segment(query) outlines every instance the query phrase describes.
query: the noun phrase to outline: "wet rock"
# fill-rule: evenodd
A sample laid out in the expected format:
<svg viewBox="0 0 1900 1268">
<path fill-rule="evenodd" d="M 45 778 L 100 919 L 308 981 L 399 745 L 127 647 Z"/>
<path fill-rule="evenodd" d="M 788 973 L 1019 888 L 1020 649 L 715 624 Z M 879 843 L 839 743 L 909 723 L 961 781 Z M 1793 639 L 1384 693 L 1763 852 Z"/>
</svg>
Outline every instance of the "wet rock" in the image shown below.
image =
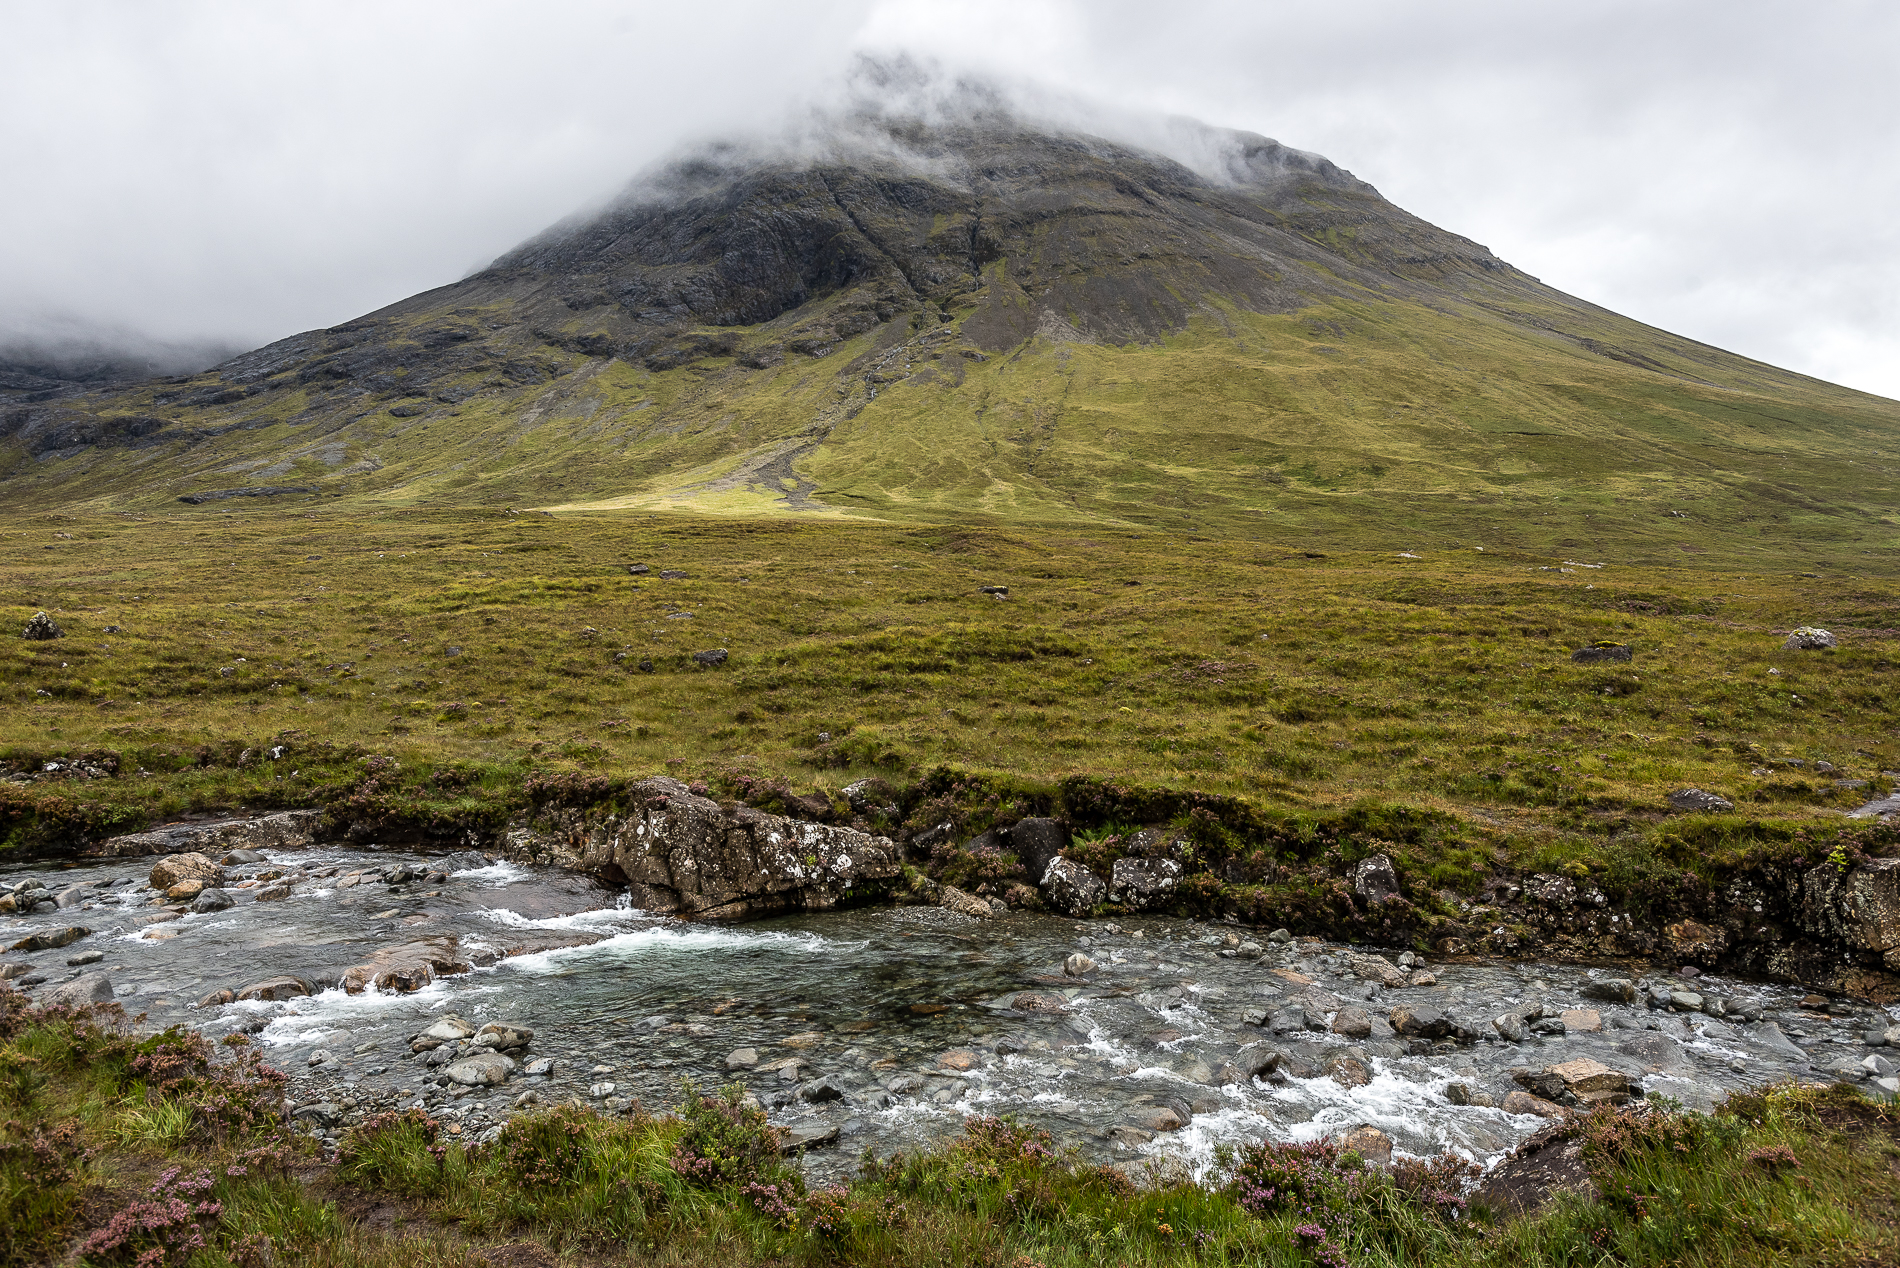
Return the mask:
<svg viewBox="0 0 1900 1268">
<path fill-rule="evenodd" d="M 1629 1076 L 1592 1058 L 1580 1058 L 1548 1066 L 1541 1071 L 1515 1070 L 1512 1077 L 1522 1088 L 1545 1100 L 1560 1104 L 1587 1108 L 1601 1103 L 1624 1104 L 1630 1099 L 1632 1088 Z"/>
<path fill-rule="evenodd" d="M 420 1052 L 431 1050 L 444 1044 L 472 1038 L 476 1032 L 476 1027 L 456 1014 L 445 1014 L 412 1038 L 412 1050 Z"/>
<path fill-rule="evenodd" d="M 203 880 L 194 878 L 181 881 L 165 891 L 165 898 L 171 902 L 189 902 L 206 889 L 208 884 Z"/>
<path fill-rule="evenodd" d="M 105 973 L 84 974 L 69 982 L 48 988 L 39 994 L 38 1001 L 42 1006 L 60 1005 L 74 1007 L 110 1003 L 114 997 L 114 985 Z"/>
<path fill-rule="evenodd" d="M 1684 1012 L 1701 1012 L 1705 1004 L 1705 998 L 1697 992 L 1682 990 L 1669 993 L 1668 1003 L 1671 1008 Z"/>
<path fill-rule="evenodd" d="M 29 936 L 14 943 L 8 949 L 12 951 L 28 953 L 61 948 L 89 935 L 92 931 L 86 926 L 71 926 L 62 929 L 47 931 Z"/>
<path fill-rule="evenodd" d="M 1681 812 L 1720 813 L 1732 812 L 1734 808 L 1732 802 L 1715 794 L 1696 788 L 1686 788 L 1670 792 L 1667 799 L 1672 808 Z"/>
<path fill-rule="evenodd" d="M 1576 1009 L 1561 1011 L 1560 1018 L 1566 1033 L 1580 1033 L 1597 1032 L 1602 1029 L 1600 1014 L 1595 1010 Z"/>
<path fill-rule="evenodd" d="M 231 851 L 219 860 L 221 866 L 228 867 L 232 866 L 253 865 L 266 862 L 268 858 L 259 851 L 251 849 L 239 849 Z"/>
<path fill-rule="evenodd" d="M 1590 646 L 1579 649 L 1572 654 L 1571 662 L 1581 664 L 1624 663 L 1632 660 L 1632 650 L 1628 645 L 1609 641 L 1598 641 Z"/>
<path fill-rule="evenodd" d="M 30 618 L 22 630 L 20 638 L 31 641 L 48 641 L 65 637 L 64 631 L 46 612 L 40 611 Z"/>
<path fill-rule="evenodd" d="M 1333 1033 L 1349 1038 L 1358 1039 L 1370 1038 L 1372 1031 L 1372 1018 L 1366 1010 L 1354 1007 L 1348 1007 L 1337 1010 L 1330 1028 Z"/>
<path fill-rule="evenodd" d="M 105 952 L 96 950 L 91 950 L 69 958 L 65 962 L 68 967 L 79 967 L 101 962 L 105 957 Z"/>
<path fill-rule="evenodd" d="M 953 886 L 944 885 L 939 888 L 938 906 L 959 914 L 981 919 L 990 919 L 996 914 L 987 900 L 968 893 Z"/>
<path fill-rule="evenodd" d="M 1453 1024 L 1442 1012 L 1422 1006 L 1400 1005 L 1392 1009 L 1388 1015 L 1388 1021 L 1395 1032 L 1404 1037 L 1434 1039 L 1447 1037 L 1453 1033 Z"/>
<path fill-rule="evenodd" d="M 1284 945 L 1293 942 L 1294 936 L 1286 929 L 1280 928 L 1274 930 L 1267 935 L 1269 943 L 1277 945 Z"/>
<path fill-rule="evenodd" d="M 1366 903 L 1377 905 L 1399 896 L 1399 880 L 1391 860 L 1385 854 L 1373 854 L 1355 864 L 1351 874 L 1354 895 Z"/>
<path fill-rule="evenodd" d="M 55 897 L 55 903 L 58 909 L 64 910 L 78 906 L 92 895 L 89 888 L 85 886 L 75 885 L 60 891 Z"/>
<path fill-rule="evenodd" d="M 1407 974 L 1382 956 L 1361 954 L 1347 954 L 1347 965 L 1358 978 L 1376 982 L 1388 989 L 1404 987 L 1407 983 Z"/>
<path fill-rule="evenodd" d="M 741 805 L 722 806 L 669 777 L 653 777 L 629 788 L 632 813 L 605 817 L 563 812 L 504 834 L 505 852 L 511 858 L 625 878 L 632 904 L 648 912 L 717 920 L 752 918 L 789 909 L 828 910 L 849 894 L 872 891 L 900 876 L 899 848 L 886 837 L 772 815 Z"/>
<path fill-rule="evenodd" d="M 527 1048 L 533 1039 L 534 1031 L 529 1027 L 508 1023 L 487 1023 L 479 1029 L 473 1039 L 474 1044 L 489 1047 L 498 1051 L 513 1051 Z"/>
<path fill-rule="evenodd" d="M 1356 1152 L 1370 1165 L 1381 1168 L 1390 1167 L 1394 1145 L 1392 1139 L 1380 1130 L 1369 1125 L 1361 1125 L 1353 1128 L 1342 1137 L 1339 1143 L 1342 1150 Z"/>
<path fill-rule="evenodd" d="M 26 977 L 32 972 L 32 965 L 25 963 L 9 963 L 0 965 L 0 981 L 9 981 Z"/>
<path fill-rule="evenodd" d="M 1806 1051 L 1791 1041 L 1774 1021 L 1763 1021 L 1742 1027 L 1743 1032 L 1754 1042 L 1785 1058 L 1796 1059 L 1804 1062 L 1808 1059 Z"/>
<path fill-rule="evenodd" d="M 1063 995 L 1051 993 L 1020 992 L 1011 999 L 1010 1006 L 1015 1011 L 1034 1014 L 1060 1014 L 1069 1012 L 1069 1002 Z"/>
<path fill-rule="evenodd" d="M 836 1144 L 840 1136 L 840 1126 L 834 1123 L 805 1123 L 794 1125 L 780 1132 L 780 1152 L 789 1155 L 808 1149 L 819 1148 Z"/>
<path fill-rule="evenodd" d="M 514 1059 L 500 1052 L 478 1051 L 448 1065 L 443 1073 L 453 1082 L 467 1086 L 499 1086 L 516 1067 Z"/>
<path fill-rule="evenodd" d="M 255 894 L 255 901 L 260 902 L 280 901 L 288 898 L 293 890 L 289 881 L 282 881 L 258 890 Z"/>
<path fill-rule="evenodd" d="M 296 977 L 280 976 L 259 982 L 240 990 L 235 998 L 240 1001 L 253 1000 L 278 1001 L 311 995 L 310 984 Z"/>
<path fill-rule="evenodd" d="M 200 881 L 200 888 L 222 884 L 224 877 L 221 867 L 203 854 L 194 852 L 172 854 L 154 864 L 147 877 L 153 889 L 163 892 L 188 881 Z"/>
<path fill-rule="evenodd" d="M 224 910 L 234 905 L 234 901 L 228 892 L 220 888 L 207 888 L 200 890 L 191 903 L 191 912 L 202 914 Z"/>
<path fill-rule="evenodd" d="M 1098 966 L 1096 961 L 1084 954 L 1077 952 L 1068 956 L 1064 962 L 1064 975 L 1075 977 L 1082 977 L 1097 970 Z"/>
<path fill-rule="evenodd" d="M 828 1075 L 804 1084 L 798 1089 L 797 1099 L 815 1104 L 844 1100 L 848 1090 L 836 1075 Z"/>
<path fill-rule="evenodd" d="M 1084 917 L 1108 897 L 1108 886 L 1080 864 L 1067 858 L 1059 857 L 1051 861 L 1040 882 L 1040 889 L 1046 902 L 1055 909 L 1075 917 Z"/>
<path fill-rule="evenodd" d="M 1133 1120 L 1133 1125 L 1141 1131 L 1150 1135 L 1175 1131 L 1186 1125 L 1186 1120 L 1173 1107 L 1159 1106 L 1137 1114 Z"/>
<path fill-rule="evenodd" d="M 725 1059 L 725 1068 L 729 1070 L 751 1069 L 759 1064 L 759 1054 L 757 1049 L 752 1047 L 742 1047 L 731 1052 Z"/>
<path fill-rule="evenodd" d="M 1309 1022 L 1307 1012 L 1302 1006 L 1287 1006 L 1273 1010 L 1266 1027 L 1276 1035 L 1303 1032 L 1314 1028 Z"/>
<path fill-rule="evenodd" d="M 363 964 L 346 969 L 342 977 L 342 985 L 348 994 L 361 994 L 372 982 L 378 991 L 412 992 L 430 984 L 439 976 L 450 976 L 471 972 L 473 965 L 459 952 L 457 940 L 452 934 L 421 939 L 376 950 Z"/>
<path fill-rule="evenodd" d="M 528 1062 L 523 1066 L 522 1073 L 529 1077 L 552 1077 L 557 1070 L 557 1062 L 555 1058 L 543 1057 Z"/>
<path fill-rule="evenodd" d="M 1171 858 L 1138 858 L 1124 857 L 1114 862 L 1109 893 L 1110 900 L 1137 910 L 1147 910 L 1163 906 L 1171 899 L 1177 883 L 1183 872 L 1182 865 Z"/>
<path fill-rule="evenodd" d="M 1838 641 L 1835 635 L 1825 629 L 1804 626 L 1792 630 L 1784 641 L 1783 650 L 1829 650 L 1837 648 Z"/>
<path fill-rule="evenodd" d="M 1370 1073 L 1362 1062 L 1350 1056 L 1344 1055 L 1334 1055 L 1326 1059 L 1321 1065 L 1325 1074 L 1343 1087 L 1352 1088 L 1366 1086 L 1370 1081 Z"/>
<path fill-rule="evenodd" d="M 320 1066 L 336 1059 L 330 1051 L 320 1048 L 312 1052 L 306 1060 L 306 1065 L 312 1067 Z"/>
<path fill-rule="evenodd" d="M 954 1049 L 941 1054 L 937 1059 L 937 1065 L 945 1069 L 962 1072 L 970 1070 L 978 1064 L 978 1058 L 976 1054 L 966 1049 Z"/>
<path fill-rule="evenodd" d="M 197 1001 L 196 1007 L 200 1008 L 215 1007 L 235 1002 L 236 993 L 227 988 L 210 992 Z"/>
<path fill-rule="evenodd" d="M 1135 1126 L 1124 1124 L 1111 1128 L 1107 1135 L 1108 1142 L 1116 1148 L 1127 1149 L 1138 1148 L 1152 1141 L 1154 1133 Z"/>
<path fill-rule="evenodd" d="M 1564 1107 L 1522 1090 L 1514 1090 L 1506 1095 L 1500 1106 L 1507 1113 L 1517 1115 L 1533 1115 L 1550 1119 L 1562 1119 L 1565 1115 Z"/>
<path fill-rule="evenodd" d="M 1602 979 L 1588 982 L 1583 987 L 1580 993 L 1586 998 L 1626 1004 L 1634 1004 L 1638 995 L 1634 984 L 1626 979 Z"/>
<path fill-rule="evenodd" d="M 294 1119 L 310 1123 L 323 1128 L 335 1127 L 341 1120 L 342 1112 L 336 1104 L 329 1102 L 318 1102 L 298 1106 L 291 1115 Z"/>
<path fill-rule="evenodd" d="M 1444 1091 L 1447 1102 L 1454 1105 L 1467 1106 L 1471 1104 L 1471 1093 L 1467 1084 L 1455 1081 L 1447 1084 Z"/>
</svg>

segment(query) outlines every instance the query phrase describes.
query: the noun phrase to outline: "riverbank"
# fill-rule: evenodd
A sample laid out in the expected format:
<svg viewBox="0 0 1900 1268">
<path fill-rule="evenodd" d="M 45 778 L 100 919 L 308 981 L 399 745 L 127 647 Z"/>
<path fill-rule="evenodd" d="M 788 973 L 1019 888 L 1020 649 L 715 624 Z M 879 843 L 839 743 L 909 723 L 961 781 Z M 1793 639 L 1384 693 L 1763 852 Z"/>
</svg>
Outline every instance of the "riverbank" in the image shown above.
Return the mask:
<svg viewBox="0 0 1900 1268">
<path fill-rule="evenodd" d="M 992 1265 L 1256 1263 L 1449 1264 L 1664 1264 L 1714 1252 L 1731 1264 L 1887 1263 L 1900 1249 L 1893 1220 L 1900 1193 L 1892 1163 L 1900 1121 L 1848 1088 L 1782 1088 L 1738 1096 L 1708 1117 L 1653 1106 L 1569 1116 L 1524 1159 L 1493 1174 L 1504 1183 L 1466 1199 L 1455 1164 L 1391 1166 L 1340 1143 L 1235 1149 L 1201 1185 L 1159 1168 L 1142 1177 L 1082 1162 L 1033 1130 L 978 1116 L 942 1145 L 865 1165 L 848 1184 L 808 1184 L 759 1115 L 722 1096 L 688 1095 L 677 1117 L 558 1108 L 520 1118 L 485 1146 L 469 1145 L 422 1111 L 378 1116 L 349 1131 L 326 1159 L 280 1118 L 281 1080 L 243 1044 L 211 1046 L 184 1030 L 141 1038 L 110 1015 L 36 1010 L 0 991 L 0 1058 L 8 1116 L 0 1165 L 5 1261 L 225 1265 L 549 1265 L 554 1263 Z"/>
</svg>

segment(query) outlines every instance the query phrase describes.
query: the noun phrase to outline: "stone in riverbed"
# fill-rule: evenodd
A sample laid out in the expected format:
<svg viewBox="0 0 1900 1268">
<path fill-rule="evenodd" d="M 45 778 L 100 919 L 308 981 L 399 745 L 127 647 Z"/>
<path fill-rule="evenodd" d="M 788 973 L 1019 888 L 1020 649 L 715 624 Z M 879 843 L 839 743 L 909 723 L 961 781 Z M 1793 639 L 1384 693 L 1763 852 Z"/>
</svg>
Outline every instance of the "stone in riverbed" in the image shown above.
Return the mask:
<svg viewBox="0 0 1900 1268">
<path fill-rule="evenodd" d="M 1564 1117 L 1565 1111 L 1561 1106 L 1521 1090 L 1514 1090 L 1506 1095 L 1500 1107 L 1507 1113 L 1517 1115 L 1535 1115 L 1542 1118 L 1555 1119 Z"/>
<path fill-rule="evenodd" d="M 1580 993 L 1586 998 L 1626 1004 L 1633 1004 L 1636 1000 L 1636 990 L 1634 984 L 1627 979 L 1614 978 L 1592 981 L 1585 984 Z"/>
<path fill-rule="evenodd" d="M 280 976 L 248 986 L 237 993 L 236 999 L 240 1001 L 255 1000 L 278 1001 L 311 995 L 310 984 L 299 978 L 288 976 Z"/>
<path fill-rule="evenodd" d="M 792 1154 L 804 1149 L 824 1147 L 838 1142 L 840 1131 L 838 1124 L 818 1124 L 808 1123 L 793 1126 L 783 1131 L 780 1138 L 780 1151 L 785 1154 Z"/>
<path fill-rule="evenodd" d="M 227 988 L 210 992 L 197 1001 L 196 1007 L 201 1008 L 220 1006 L 234 1002 L 236 997 L 236 993 Z"/>
<path fill-rule="evenodd" d="M 1068 1000 L 1064 996 L 1057 994 L 1026 992 L 1019 992 L 1012 998 L 1010 1006 L 1015 1011 L 1028 1013 L 1057 1014 L 1069 1012 Z"/>
<path fill-rule="evenodd" d="M 489 1023 L 482 1026 L 473 1039 L 474 1044 L 489 1047 L 498 1051 L 511 1051 L 527 1048 L 533 1039 L 534 1031 L 529 1027 L 507 1023 Z"/>
<path fill-rule="evenodd" d="M 110 1003 L 114 996 L 114 987 L 107 974 L 95 973 L 80 976 L 72 981 L 51 987 L 40 994 L 38 1001 L 42 1006 L 61 1005 L 72 1007 L 83 1007 L 88 1005 Z"/>
<path fill-rule="evenodd" d="M 83 926 L 73 926 L 32 935 L 11 945 L 10 950 L 18 952 L 34 952 L 62 948 L 90 934 L 91 930 Z"/>
<path fill-rule="evenodd" d="M 203 879 L 189 878 L 172 886 L 165 891 L 166 900 L 173 902 L 189 902 L 209 887 Z"/>
<path fill-rule="evenodd" d="M 234 901 L 226 890 L 219 888 L 205 888 L 198 893 L 191 903 L 191 912 L 202 914 L 224 910 L 234 905 Z"/>
<path fill-rule="evenodd" d="M 478 1051 L 449 1065 L 443 1073 L 453 1082 L 467 1086 L 499 1086 L 516 1068 L 516 1061 L 502 1053 L 491 1051 Z"/>
<path fill-rule="evenodd" d="M 432 983 L 437 977 L 469 973 L 473 966 L 458 950 L 456 939 L 452 934 L 421 939 L 376 950 L 366 962 L 345 971 L 342 983 L 348 994 L 360 994 L 373 984 L 378 991 L 414 992 Z"/>
<path fill-rule="evenodd" d="M 1602 1027 L 1600 1014 L 1596 1010 L 1580 1009 L 1566 1009 L 1561 1012 L 1560 1017 L 1567 1033 L 1601 1031 Z"/>
<path fill-rule="evenodd" d="M 1175 1131 L 1187 1124 L 1175 1108 L 1167 1106 L 1159 1106 L 1136 1115 L 1133 1123 L 1142 1131 L 1153 1134 Z"/>
<path fill-rule="evenodd" d="M 1370 1074 L 1364 1065 L 1354 1057 L 1343 1055 L 1337 1055 L 1328 1058 L 1322 1065 L 1323 1071 L 1334 1081 L 1344 1087 L 1349 1088 L 1366 1086 L 1370 1081 Z"/>
<path fill-rule="evenodd" d="M 1366 1010 L 1354 1007 L 1345 1007 L 1336 1012 L 1331 1027 L 1331 1032 L 1348 1038 L 1361 1039 L 1369 1038 L 1372 1032 L 1372 1019 Z"/>
<path fill-rule="evenodd" d="M 281 901 L 288 898 L 292 892 L 291 885 L 288 881 L 280 881 L 257 891 L 255 895 L 255 902 Z"/>
<path fill-rule="evenodd" d="M 1096 961 L 1084 954 L 1077 952 L 1068 956 L 1064 963 L 1064 973 L 1069 976 L 1081 977 L 1095 971 L 1098 966 Z"/>
<path fill-rule="evenodd" d="M 1348 967 L 1359 978 L 1379 983 L 1383 987 L 1390 989 L 1404 987 L 1407 983 L 1407 975 L 1383 956 L 1363 954 L 1349 954 L 1347 958 Z"/>
<path fill-rule="evenodd" d="M 946 1069 L 962 1072 L 972 1069 L 978 1062 L 976 1054 L 966 1049 L 954 1049 L 941 1054 L 937 1060 L 937 1064 Z"/>
<path fill-rule="evenodd" d="M 1420 1006 L 1401 1005 L 1392 1009 L 1388 1017 L 1389 1023 L 1398 1034 L 1407 1038 L 1443 1038 L 1453 1034 L 1454 1024 L 1443 1014 L 1431 1008 Z"/>
<path fill-rule="evenodd" d="M 1063 857 L 1059 857 L 1051 861 L 1040 881 L 1040 889 L 1046 901 L 1053 907 L 1074 917 L 1085 916 L 1108 897 L 1108 888 L 1101 880 L 1076 861 Z"/>
<path fill-rule="evenodd" d="M 187 852 L 167 856 L 153 865 L 148 876 L 152 888 L 164 892 L 187 881 L 198 880 L 202 887 L 221 885 L 224 878 L 222 868 L 201 853 Z"/>
<path fill-rule="evenodd" d="M 101 962 L 105 957 L 105 952 L 97 950 L 92 950 L 81 953 L 66 960 L 66 965 L 70 967 L 78 967 Z"/>
<path fill-rule="evenodd" d="M 477 1028 L 456 1014 L 444 1014 L 412 1039 L 412 1050 L 419 1052 L 431 1050 L 444 1044 L 473 1037 Z"/>
<path fill-rule="evenodd" d="M 759 1064 L 759 1054 L 756 1048 L 750 1047 L 742 1047 L 731 1052 L 725 1059 L 725 1067 L 729 1070 L 751 1069 Z"/>
</svg>

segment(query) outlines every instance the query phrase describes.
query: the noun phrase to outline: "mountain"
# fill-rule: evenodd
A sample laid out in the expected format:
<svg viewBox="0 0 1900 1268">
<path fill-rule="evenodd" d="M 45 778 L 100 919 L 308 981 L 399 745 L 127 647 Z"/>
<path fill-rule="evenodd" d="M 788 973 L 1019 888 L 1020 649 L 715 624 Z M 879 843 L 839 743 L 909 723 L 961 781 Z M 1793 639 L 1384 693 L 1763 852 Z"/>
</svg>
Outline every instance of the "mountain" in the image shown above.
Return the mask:
<svg viewBox="0 0 1900 1268">
<path fill-rule="evenodd" d="M 1889 552 L 1895 543 L 1891 449 L 1900 439 L 1900 404 L 1800 376 L 1645 326 L 1545 286 L 1473 242 L 1419 220 L 1335 164 L 1255 135 L 1202 129 L 1195 165 L 1130 145 L 983 111 L 940 122 L 882 114 L 798 148 L 711 147 L 644 177 L 606 208 L 555 227 L 473 275 L 336 327 L 293 336 L 196 374 L 0 406 L 0 499 L 13 508 L 152 509 L 182 499 L 256 506 L 325 495 L 364 508 L 472 505 L 862 516 L 886 520 L 1140 525 L 1233 534 L 1414 544 L 1468 541 L 1603 552 Z"/>
</svg>

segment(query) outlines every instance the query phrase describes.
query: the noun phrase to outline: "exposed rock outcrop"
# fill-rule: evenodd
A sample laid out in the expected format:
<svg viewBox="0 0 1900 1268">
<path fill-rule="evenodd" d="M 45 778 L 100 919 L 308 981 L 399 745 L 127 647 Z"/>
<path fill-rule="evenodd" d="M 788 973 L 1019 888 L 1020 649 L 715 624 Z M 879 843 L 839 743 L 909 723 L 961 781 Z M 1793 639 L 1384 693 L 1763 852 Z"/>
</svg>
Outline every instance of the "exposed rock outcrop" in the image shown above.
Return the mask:
<svg viewBox="0 0 1900 1268">
<path fill-rule="evenodd" d="M 850 898 L 873 898 L 901 873 L 900 849 L 891 840 L 851 829 L 798 821 L 735 804 L 721 805 L 669 777 L 654 777 L 633 786 L 634 810 L 596 820 L 578 815 L 550 817 L 506 832 L 503 851 L 514 860 L 586 870 L 628 887 L 634 905 L 646 911 L 710 920 L 738 920 L 789 910 L 827 910 Z"/>
<path fill-rule="evenodd" d="M 131 857 L 183 853 L 202 853 L 216 858 L 239 849 L 305 848 L 315 841 L 323 813 L 318 810 L 296 810 L 249 818 L 235 818 L 199 823 L 167 824 L 142 832 L 117 836 L 84 848 L 79 852 L 86 857 Z"/>
</svg>

